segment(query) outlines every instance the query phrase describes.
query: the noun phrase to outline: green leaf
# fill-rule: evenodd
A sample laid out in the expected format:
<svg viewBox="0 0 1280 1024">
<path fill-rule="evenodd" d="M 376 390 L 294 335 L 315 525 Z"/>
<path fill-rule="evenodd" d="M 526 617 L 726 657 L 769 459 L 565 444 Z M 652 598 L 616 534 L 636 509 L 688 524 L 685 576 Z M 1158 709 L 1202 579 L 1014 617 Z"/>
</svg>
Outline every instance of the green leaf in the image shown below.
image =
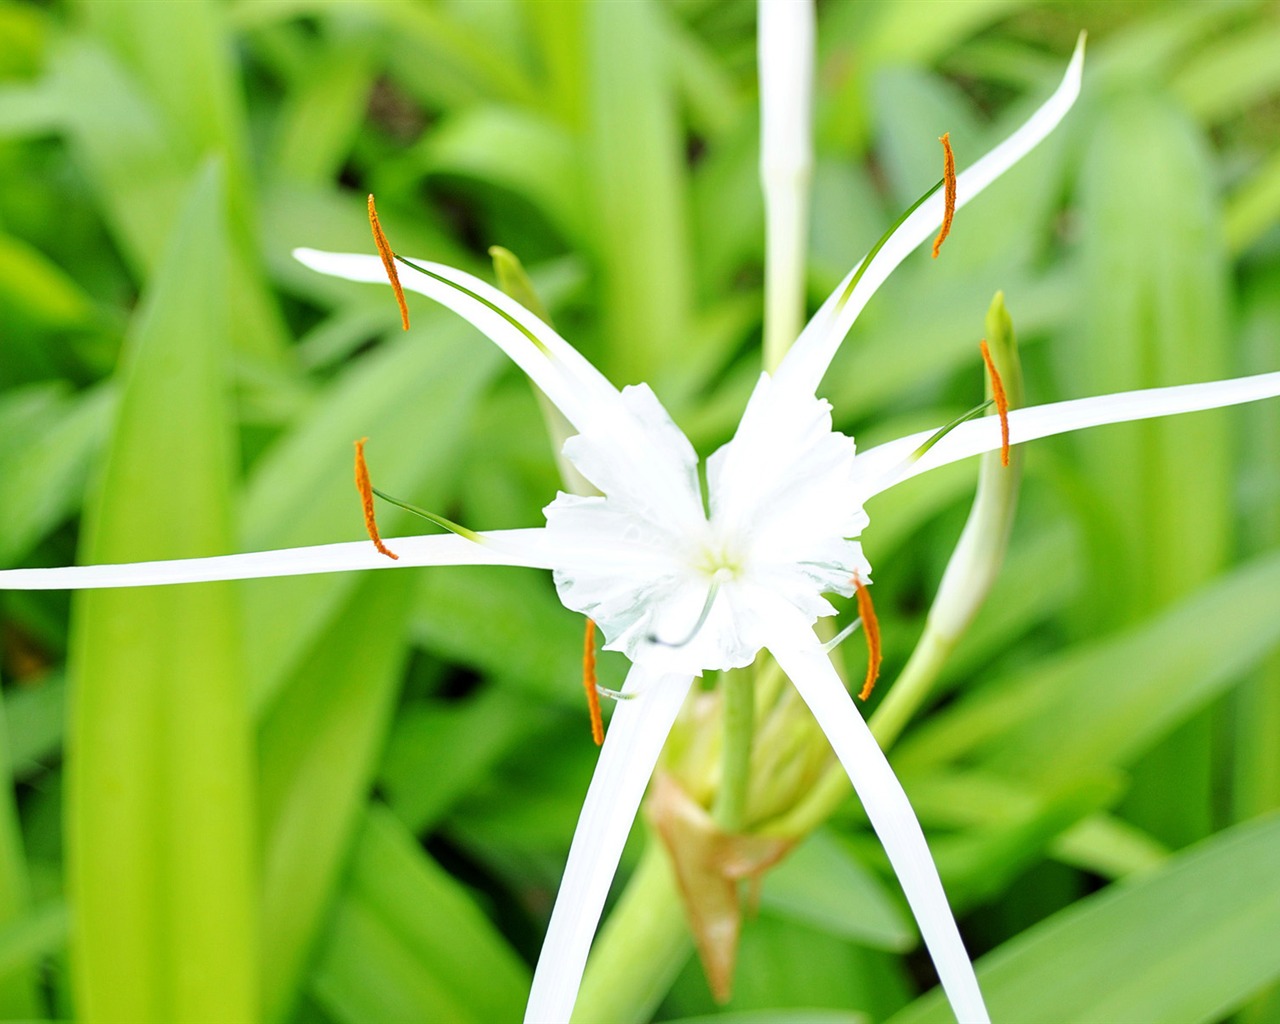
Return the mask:
<svg viewBox="0 0 1280 1024">
<path fill-rule="evenodd" d="M 672 1020 L 668 1024 L 872 1024 L 868 1015 L 851 1011 L 834 1010 L 770 1009 L 759 1011 L 741 1011 L 694 1017 L 682 1017 Z"/>
<path fill-rule="evenodd" d="M 316 54 L 289 89 L 275 132 L 270 170 L 274 177 L 294 188 L 300 185 L 321 186 L 337 177 L 366 115 L 370 91 L 374 85 L 373 47 L 367 33 L 334 31 L 329 45 Z"/>
<path fill-rule="evenodd" d="M 992 1018 L 1028 1024 L 1092 1024 L 1099 1021 L 1142 1021 L 1146 1024 L 1199 1024 L 1219 1020 L 1280 974 L 1280 962 L 1275 955 L 1276 920 L 1280 917 L 1280 889 L 1274 884 L 1275 864 L 1280 861 L 1280 817 L 1272 815 L 1226 831 L 1169 860 L 1163 868 L 1134 882 L 1116 884 L 1043 922 L 978 961 L 978 975 Z M 935 991 L 892 1018 L 891 1024 L 925 1024 L 953 1020 L 945 1001 Z"/>
<path fill-rule="evenodd" d="M 791 1012 L 827 1009 L 847 1014 L 863 1012 L 872 1020 L 882 1020 L 901 1003 L 907 990 L 895 958 L 876 950 L 867 949 L 792 921 L 764 913 L 744 924 L 732 997 L 724 1009 L 733 1015 L 768 1011 L 771 1020 L 788 1020 Z M 677 982 L 672 1001 L 676 1015 L 710 1014 L 714 1008 L 699 967 L 692 963 Z"/>
<path fill-rule="evenodd" d="M 529 972 L 476 905 L 469 893 L 430 859 L 388 811 L 372 805 L 352 861 L 348 885 L 338 905 L 312 975 L 312 993 L 338 1022 L 449 1020 L 458 1024 L 516 1020 L 522 1015 L 530 981 Z"/>
<path fill-rule="evenodd" d="M 1280 221 L 1280 153 L 1276 153 L 1260 167 L 1230 196 L 1225 213 L 1225 229 L 1229 248 L 1234 253 L 1240 253 L 1252 246 Z"/>
<path fill-rule="evenodd" d="M 0 521 L 5 525 L 0 537 L 0 563 L 12 563 L 66 519 L 78 507 L 93 457 L 98 453 L 114 407 L 114 396 L 109 388 L 100 388 L 68 399 L 42 388 L 8 392 L 0 401 L 0 437 L 5 437 L 5 448 L 0 451 Z M 23 400 L 35 398 L 38 404 Z"/>
<path fill-rule="evenodd" d="M 30 970 L 32 964 L 41 958 L 57 953 L 65 947 L 69 930 L 69 909 L 60 901 L 41 905 L 0 929 L 0 976 L 8 981 L 14 972 Z M 30 1010 L 13 1015 L 22 1017 L 37 1017 L 34 1007 Z"/>
<path fill-rule="evenodd" d="M 21 780 L 33 776 L 58 755 L 63 743 L 66 696 L 65 678 L 60 672 L 31 680 L 7 693 L 5 711 L 9 724 L 9 739 L 8 750 L 10 769 L 15 778 Z"/>
<path fill-rule="evenodd" d="M 464 108 L 430 135 L 418 153 L 428 173 L 471 177 L 489 186 L 501 186 L 527 198 L 569 240 L 572 249 L 589 245 L 592 233 L 579 189 L 576 161 L 578 153 L 571 136 L 562 126 L 524 110 L 487 106 Z"/>
<path fill-rule="evenodd" d="M 69 672 L 75 691 L 68 755 L 70 883 L 74 892 L 73 963 L 78 1014 L 85 1021 L 255 1020 L 258 1012 L 255 894 L 252 865 L 249 721 L 244 700 L 238 613 L 231 584 L 84 592 L 76 595 Z M 234 478 L 226 365 L 231 339 L 225 301 L 227 248 L 220 174 L 210 165 L 198 176 L 132 329 L 121 377 L 119 410 L 99 491 L 91 506 L 84 561 L 105 562 L 211 555 L 232 551 L 231 510 Z"/>
<path fill-rule="evenodd" d="M 916 935 L 896 902 L 888 896 L 879 879 L 829 833 L 820 831 L 814 834 L 764 877 L 760 903 L 778 915 L 809 924 L 829 934 L 883 949 L 902 951 L 912 945 Z"/>
<path fill-rule="evenodd" d="M 228 159 L 231 257 L 228 273 L 228 299 L 236 326 L 236 349 L 268 363 L 280 360 L 285 338 L 284 326 L 258 266 L 257 245 L 249 209 L 247 170 L 243 168 L 231 98 L 224 93 L 231 83 L 220 80 L 216 40 L 202 36 L 205 17 L 195 9 L 209 6 L 201 3 L 167 5 L 133 4 L 84 5 L 91 11 L 112 9 L 116 34 L 130 36 L 135 15 L 147 23 L 139 35 L 158 40 L 138 58 L 149 67 L 141 71 L 142 81 L 96 39 L 72 38 L 62 41 L 51 62 L 50 87 L 64 111 L 64 128 L 77 159 L 102 201 L 107 222 L 136 276 L 143 280 L 158 267 L 169 225 L 177 215 L 187 181 L 209 153 Z M 179 37 L 175 46 L 163 37 L 170 28 Z M 165 17 L 152 23 L 146 20 L 155 13 Z"/>
<path fill-rule="evenodd" d="M 909 768 L 963 755 L 1009 775 L 1048 783 L 1067 780 L 1102 766 L 1127 766 L 1173 727 L 1241 677 L 1280 641 L 1280 621 L 1272 613 L 1271 597 L 1280 585 L 1280 555 L 1271 555 L 1254 561 L 1146 623 L 1120 635 L 1031 666 L 990 685 L 908 736 L 898 749 L 896 763 Z"/>
<path fill-rule="evenodd" d="M 242 546 L 249 550 L 360 539 L 364 534 L 359 498 L 352 480 L 352 441 L 368 435 L 368 462 L 373 481 L 388 491 L 410 498 L 427 507 L 443 507 L 457 466 L 457 442 L 480 391 L 496 370 L 499 358 L 491 346 L 467 328 L 430 312 L 415 317 L 415 331 L 356 363 L 321 392 L 314 407 L 262 457 L 255 468 L 245 500 Z M 246 639 L 252 675 L 251 695 L 255 708 L 263 709 L 341 609 L 359 581 L 354 574 L 336 574 L 320 579 L 307 578 L 250 582 L 243 587 L 248 622 Z M 389 538 L 412 518 L 393 508 L 379 511 L 382 533 Z"/>
<path fill-rule="evenodd" d="M 36 1016 L 38 1006 L 34 957 L 12 956 L 6 964 L 3 954 L 5 933 L 24 926 L 30 898 L 30 885 L 17 808 L 13 795 L 12 748 L 9 725 L 4 705 L 0 702 L 0 1017 L 10 1019 Z"/>
<path fill-rule="evenodd" d="M 404 626 L 413 582 L 409 572 L 371 574 L 361 579 L 338 618 L 340 625 L 320 638 L 283 690 L 262 723 L 259 746 L 263 848 L 263 977 L 265 1017 L 269 1022 L 287 1018 L 323 917 L 331 905 L 351 843 L 357 834 L 379 752 L 383 744 L 407 655 Z"/>
<path fill-rule="evenodd" d="M 1222 38 L 1207 37 L 1208 46 L 1176 72 L 1172 90 L 1196 117 L 1211 123 L 1237 116 L 1249 107 L 1273 97 L 1280 88 L 1280 63 L 1273 58 L 1280 49 L 1280 27 L 1268 15 Z"/>
<path fill-rule="evenodd" d="M 585 185 L 596 228 L 603 289 L 604 326 L 617 379 L 657 381 L 675 374 L 676 357 L 685 347 L 691 300 L 691 268 L 682 140 L 676 123 L 674 93 L 659 19 L 667 15 L 655 3 L 644 2 L 588 5 L 584 38 L 588 54 L 588 124 Z"/>
<path fill-rule="evenodd" d="M 1217 379 L 1232 375 L 1227 296 L 1229 267 L 1222 237 L 1216 179 L 1207 143 L 1187 116 L 1160 94 L 1135 89 L 1109 98 L 1091 134 L 1081 174 L 1081 255 L 1085 296 L 1077 343 L 1057 348 L 1063 379 L 1078 395 Z M 1071 440 L 1087 462 L 1109 521 L 1089 539 L 1099 554 L 1095 571 L 1107 573 L 1108 585 L 1093 591 L 1093 621 L 1129 622 L 1170 603 L 1216 575 L 1227 561 L 1233 535 L 1231 413 L 1211 412 L 1089 432 Z M 1180 846 L 1211 831 L 1214 816 L 1211 777 L 1212 722 L 1205 716 L 1189 721 L 1135 767 L 1128 816 L 1163 840 Z"/>
<path fill-rule="evenodd" d="M 560 704 L 585 709 L 581 691 L 582 619 L 560 606 L 546 574 L 540 570 L 499 569 L 501 586 L 492 567 L 447 567 L 422 575 L 414 619 L 415 637 L 428 648 L 446 658 L 492 674 L 529 695 Z M 617 689 L 626 667 L 617 656 L 606 653 L 598 661 L 601 685 Z"/>
<path fill-rule="evenodd" d="M 504 757 L 532 735 L 545 729 L 549 716 L 525 696 L 509 694 L 501 687 L 488 687 L 473 697 L 449 701 L 428 701 L 401 710 L 396 719 L 378 777 L 379 787 L 395 814 L 416 833 L 429 832 L 466 793 L 488 782 Z"/>
</svg>

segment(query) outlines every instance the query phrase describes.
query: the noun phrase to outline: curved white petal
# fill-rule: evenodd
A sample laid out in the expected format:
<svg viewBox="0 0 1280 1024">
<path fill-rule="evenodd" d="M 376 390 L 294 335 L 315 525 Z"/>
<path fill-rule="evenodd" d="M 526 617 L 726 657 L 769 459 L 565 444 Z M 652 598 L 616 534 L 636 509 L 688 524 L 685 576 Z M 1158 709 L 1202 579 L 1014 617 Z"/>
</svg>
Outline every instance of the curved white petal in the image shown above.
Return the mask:
<svg viewBox="0 0 1280 1024">
<path fill-rule="evenodd" d="M 968 954 L 965 949 L 919 823 L 896 776 L 824 652 L 810 630 L 791 616 L 778 616 L 775 641 L 767 646 L 810 708 L 848 774 L 905 892 L 954 1013 L 961 1024 L 987 1024 L 989 1019 Z"/>
<path fill-rule="evenodd" d="M 578 430 L 585 430 L 603 406 L 608 411 L 618 399 L 618 392 L 592 364 L 542 320 L 499 290 L 476 277 L 445 265 L 423 260 L 413 260 L 425 273 L 399 263 L 396 268 L 403 288 L 427 296 L 459 314 L 494 342 L 527 374 Z M 387 276 L 380 257 L 375 255 L 333 253 L 299 247 L 292 255 L 306 266 L 321 273 L 358 282 L 387 284 Z"/>
<path fill-rule="evenodd" d="M 1280 371 L 1220 381 L 1117 393 L 1014 410 L 1009 413 L 1010 440 L 1015 444 L 1090 427 L 1225 407 L 1280 396 Z M 864 501 L 904 480 L 943 465 L 1000 448 L 1001 443 L 998 419 L 992 415 L 957 425 L 922 456 L 914 461 L 911 455 L 937 431 L 924 431 L 867 450 L 856 458 L 859 489 Z"/>
<path fill-rule="evenodd" d="M 875 256 L 850 295 L 845 295 L 860 266 L 854 267 L 809 322 L 776 373 L 779 381 L 809 392 L 815 391 L 840 345 L 859 313 L 890 273 L 923 242 L 934 235 L 943 221 L 944 197 L 940 190 L 928 198 L 905 219 Z M 957 177 L 956 209 L 965 205 L 1020 160 L 1057 127 L 1080 93 L 1085 41 L 1082 34 L 1059 88 L 1018 130 Z"/>
<path fill-rule="evenodd" d="M 0 590 L 60 590 L 132 587 L 290 576 L 373 569 L 459 565 L 510 565 L 549 569 L 574 553 L 565 551 L 541 528 L 482 533 L 483 544 L 452 534 L 388 538 L 386 544 L 399 558 L 395 561 L 377 552 L 369 540 L 232 555 L 123 564 L 0 570 Z"/>
<path fill-rule="evenodd" d="M 567 1024 L 577 997 L 587 957 L 620 856 L 658 757 L 691 684 L 690 676 L 657 675 L 633 666 L 623 690 L 635 696 L 618 702 L 577 824 L 564 874 L 535 972 L 525 1018 L 526 1024 Z"/>
</svg>

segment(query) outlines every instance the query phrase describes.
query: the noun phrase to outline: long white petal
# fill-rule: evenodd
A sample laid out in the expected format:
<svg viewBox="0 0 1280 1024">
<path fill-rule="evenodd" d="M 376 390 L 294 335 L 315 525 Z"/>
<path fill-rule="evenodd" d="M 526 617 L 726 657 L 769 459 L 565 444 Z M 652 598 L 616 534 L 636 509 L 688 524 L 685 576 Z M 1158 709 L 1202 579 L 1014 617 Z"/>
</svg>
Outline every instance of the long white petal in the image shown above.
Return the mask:
<svg viewBox="0 0 1280 1024">
<path fill-rule="evenodd" d="M 813 0 L 759 0 L 758 51 L 761 117 L 761 176 L 766 217 L 765 369 L 774 368 L 798 334 L 803 314 L 810 183 L 813 159 L 811 132 L 815 21 Z"/>
<path fill-rule="evenodd" d="M 1012 410 L 1009 415 L 1010 443 L 1019 443 L 1090 427 L 1224 407 L 1280 396 L 1280 372 L 1211 382 L 1132 391 Z M 959 424 L 917 460 L 911 455 L 937 431 L 924 431 L 867 450 L 856 458 L 855 465 L 863 500 L 925 471 L 978 454 L 999 449 L 1001 444 L 998 419 L 993 415 Z"/>
<path fill-rule="evenodd" d="M 543 321 L 499 290 L 476 277 L 445 265 L 423 260 L 413 260 L 426 274 L 398 263 L 398 275 L 404 288 L 427 296 L 459 314 L 494 342 L 520 367 L 579 430 L 586 430 L 599 406 L 611 408 L 618 396 L 617 391 L 591 363 Z M 294 257 L 313 270 L 352 281 L 387 284 L 387 276 L 380 257 L 374 255 L 333 253 L 302 248 L 294 250 Z"/>
<path fill-rule="evenodd" d="M 933 236 L 942 223 L 945 203 L 941 190 L 930 197 L 909 215 L 879 250 L 849 296 L 846 292 L 862 264 L 853 268 L 810 321 L 780 367 L 777 376 L 779 381 L 811 392 L 815 391 L 846 334 L 873 294 L 894 269 L 925 240 Z M 1059 88 L 1018 130 L 957 177 L 957 209 L 965 205 L 1020 160 L 1057 127 L 1080 93 L 1085 41 L 1082 34 Z"/>
<path fill-rule="evenodd" d="M 953 1011 L 961 1024 L 987 1024 L 988 1016 L 968 954 L 965 949 L 919 823 L 896 776 L 824 652 L 807 626 L 785 615 L 777 623 L 777 641 L 768 647 L 810 708 L 848 774 L 904 890 Z"/>
<path fill-rule="evenodd" d="M 459 565 L 511 565 L 551 569 L 564 555 L 541 528 L 481 533 L 487 543 L 477 543 L 454 534 L 429 535 L 387 539 L 386 545 L 400 557 L 395 561 L 377 552 L 370 541 L 362 541 L 212 557 L 120 564 L 0 570 L 0 590 L 59 590 L 131 587 L 290 576 L 372 569 Z"/>
<path fill-rule="evenodd" d="M 574 1007 L 587 957 L 620 856 L 658 757 L 691 684 L 691 676 L 658 675 L 633 666 L 623 690 L 635 696 L 618 702 L 577 824 L 564 875 L 535 972 L 525 1018 L 526 1024 L 567 1024 Z"/>
</svg>

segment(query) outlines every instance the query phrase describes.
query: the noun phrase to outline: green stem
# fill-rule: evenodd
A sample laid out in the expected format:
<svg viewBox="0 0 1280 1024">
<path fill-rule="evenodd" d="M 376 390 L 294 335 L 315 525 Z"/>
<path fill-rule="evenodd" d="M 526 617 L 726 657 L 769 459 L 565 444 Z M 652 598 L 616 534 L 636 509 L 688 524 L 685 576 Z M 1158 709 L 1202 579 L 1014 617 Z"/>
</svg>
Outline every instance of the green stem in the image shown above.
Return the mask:
<svg viewBox="0 0 1280 1024">
<path fill-rule="evenodd" d="M 713 816 L 718 826 L 725 832 L 732 833 L 741 831 L 745 824 L 746 811 L 755 723 L 755 679 L 752 668 L 735 670 L 721 674 L 721 683 L 724 699 L 724 726 L 723 771 L 713 810 Z"/>
<path fill-rule="evenodd" d="M 639 1024 L 648 1021 L 688 959 L 693 947 L 679 894 L 666 850 L 652 835 L 618 905 L 608 919 L 593 948 L 571 1020 L 578 1022 L 610 1021 L 619 1024 Z"/>
<path fill-rule="evenodd" d="M 907 723 L 922 706 L 930 693 L 940 670 L 954 648 L 954 638 L 926 630 L 901 673 L 869 720 L 869 727 L 883 750 L 887 750 L 897 741 Z"/>
</svg>

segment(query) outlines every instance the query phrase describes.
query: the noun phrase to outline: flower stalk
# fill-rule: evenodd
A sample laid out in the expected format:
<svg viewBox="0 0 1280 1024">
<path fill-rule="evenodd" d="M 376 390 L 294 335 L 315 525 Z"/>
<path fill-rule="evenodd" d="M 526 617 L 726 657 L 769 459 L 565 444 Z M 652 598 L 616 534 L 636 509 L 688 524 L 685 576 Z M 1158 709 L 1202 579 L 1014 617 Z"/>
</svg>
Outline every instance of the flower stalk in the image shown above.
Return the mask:
<svg viewBox="0 0 1280 1024">
<path fill-rule="evenodd" d="M 942 667 L 986 599 L 1002 566 L 1014 520 L 1023 467 L 1022 450 L 1015 448 L 1007 451 L 1008 464 L 1002 464 L 1006 451 L 988 453 L 981 458 L 977 492 L 972 510 L 943 576 L 921 638 L 901 674 L 871 719 L 871 729 L 883 746 L 892 746 L 911 718 L 928 700 Z M 1010 410 L 1024 404 L 1024 390 L 1015 332 L 1001 292 L 996 294 L 986 316 L 987 348 L 997 373 L 987 381 L 988 398 L 998 398 L 1001 390 Z"/>
</svg>

